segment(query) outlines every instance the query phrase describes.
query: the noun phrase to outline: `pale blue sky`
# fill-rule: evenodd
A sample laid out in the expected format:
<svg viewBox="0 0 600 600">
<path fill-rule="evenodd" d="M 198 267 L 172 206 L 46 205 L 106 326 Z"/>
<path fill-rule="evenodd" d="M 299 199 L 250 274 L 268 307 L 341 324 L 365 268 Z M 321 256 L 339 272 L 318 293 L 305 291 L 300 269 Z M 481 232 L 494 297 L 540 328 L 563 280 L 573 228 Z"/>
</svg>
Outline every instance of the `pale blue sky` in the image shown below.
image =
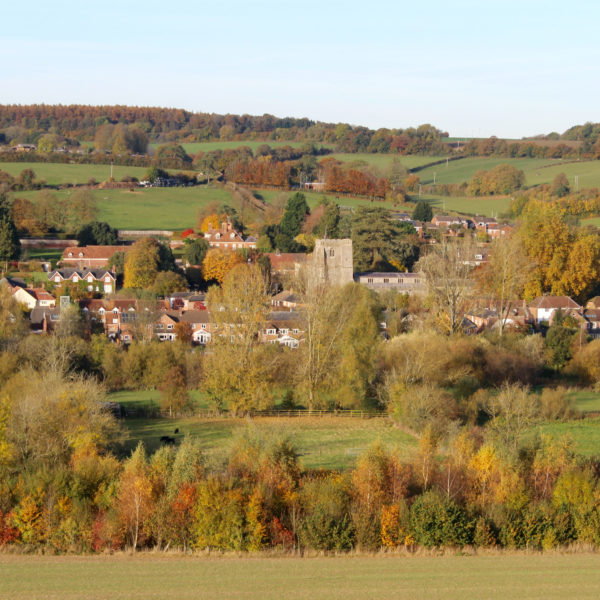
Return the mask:
<svg viewBox="0 0 600 600">
<path fill-rule="evenodd" d="M 271 114 L 380 127 L 407 127 L 429 122 L 457 136 L 497 136 L 519 137 L 557 130 L 587 121 L 600 121 L 600 52 L 599 33 L 600 1 L 559 2 L 551 0 L 364 1 L 310 0 L 291 2 L 284 0 L 167 2 L 128 0 L 20 1 L 3 6 L 0 39 L 0 103 L 126 104 L 178 107 L 196 111 L 227 113 Z"/>
</svg>

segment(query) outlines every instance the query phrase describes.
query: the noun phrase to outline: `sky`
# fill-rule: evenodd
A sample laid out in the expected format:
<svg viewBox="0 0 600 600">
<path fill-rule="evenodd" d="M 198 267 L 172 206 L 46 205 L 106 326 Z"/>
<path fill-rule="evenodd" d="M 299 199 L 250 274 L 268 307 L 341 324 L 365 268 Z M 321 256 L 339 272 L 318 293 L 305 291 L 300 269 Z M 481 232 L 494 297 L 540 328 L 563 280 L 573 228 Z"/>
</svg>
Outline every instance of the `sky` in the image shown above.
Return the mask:
<svg viewBox="0 0 600 600">
<path fill-rule="evenodd" d="M 175 107 L 200 112 L 293 116 L 372 127 L 404 128 L 430 123 L 456 137 L 520 137 L 565 130 L 575 124 L 600 121 L 600 46 L 598 31 L 600 4 L 597 0 L 481 0 L 427 1 L 250 0 L 142 1 L 136 0 L 14 1 L 3 7 L 0 40 L 0 104 L 116 104 Z"/>
</svg>

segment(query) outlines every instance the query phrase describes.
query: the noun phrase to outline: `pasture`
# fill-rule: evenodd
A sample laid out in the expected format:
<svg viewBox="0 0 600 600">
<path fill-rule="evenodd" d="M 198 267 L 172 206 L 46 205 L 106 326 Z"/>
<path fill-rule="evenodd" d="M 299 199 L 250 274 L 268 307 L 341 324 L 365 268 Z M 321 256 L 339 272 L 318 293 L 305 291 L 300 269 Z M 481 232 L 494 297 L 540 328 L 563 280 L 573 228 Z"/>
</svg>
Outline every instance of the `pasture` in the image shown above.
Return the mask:
<svg viewBox="0 0 600 600">
<path fill-rule="evenodd" d="M 221 187 L 207 186 L 194 186 L 196 187 L 150 188 L 139 188 L 132 192 L 128 189 L 92 190 L 99 209 L 99 220 L 108 222 L 111 226 L 120 229 L 168 229 L 181 230 L 195 226 L 198 209 L 211 202 L 224 203 L 231 203 L 232 199 L 230 193 Z M 36 192 L 23 192 L 18 195 L 35 201 Z M 72 190 L 60 190 L 51 192 L 59 197 L 71 194 Z"/>
<path fill-rule="evenodd" d="M 39 162 L 32 163 L 19 162 L 0 162 L 0 169 L 16 178 L 23 169 L 32 169 L 35 173 L 37 179 L 45 180 L 47 184 L 52 186 L 64 184 L 79 185 L 86 184 L 92 178 L 99 182 L 107 181 L 111 173 L 111 165 L 79 164 L 47 163 Z M 148 169 L 144 167 L 123 166 L 113 165 L 113 177 L 118 182 L 126 175 L 141 179 Z"/>
<path fill-rule="evenodd" d="M 468 197 L 456 197 L 422 194 L 422 199 L 427 200 L 432 206 L 434 213 L 439 213 L 444 214 L 448 212 L 455 212 L 463 214 L 496 217 L 507 210 L 510 203 L 510 198 L 506 196 Z M 417 202 L 419 198 L 416 194 L 410 196 L 412 201 Z"/>
<path fill-rule="evenodd" d="M 465 158 L 444 164 L 426 168 L 417 173 L 423 184 L 432 184 L 434 180 L 439 184 L 458 184 L 464 181 L 469 181 L 477 170 L 489 170 L 500 164 L 509 164 L 524 171 L 526 179 L 526 186 L 529 187 L 545 183 L 551 183 L 558 173 L 564 172 L 568 179 L 572 189 L 576 189 L 575 175 L 577 176 L 579 189 L 595 187 L 600 187 L 600 161 L 596 160 L 586 161 L 577 161 L 557 159 L 519 158 L 514 159 L 499 157 L 465 157 Z"/>
<path fill-rule="evenodd" d="M 213 555 L 188 556 L 177 554 L 144 553 L 132 555 L 70 556 L 0 555 L 0 600 L 15 600 L 38 598 L 47 600 L 154 599 L 184 599 L 221 600 L 234 598 L 269 600 L 284 598 L 299 600 L 428 599 L 463 600 L 515 598 L 557 600 L 567 598 L 596 599 L 600 585 L 600 572 L 597 554 L 530 553 L 426 556 L 408 555 L 290 557 Z"/>
<path fill-rule="evenodd" d="M 161 436 L 173 436 L 179 442 L 186 434 L 198 441 L 209 460 L 219 461 L 225 458 L 237 437 L 247 431 L 263 435 L 268 439 L 283 437 L 288 438 L 300 454 L 300 463 L 305 468 L 317 468 L 343 470 L 353 467 L 358 456 L 374 443 L 379 441 L 386 446 L 404 452 L 408 451 L 417 444 L 415 438 L 395 427 L 389 419 L 382 417 L 368 419 L 329 416 L 317 417 L 280 417 L 229 418 L 205 418 L 195 417 L 173 418 L 126 418 L 123 422 L 126 432 L 125 450 L 129 453 L 141 440 L 150 453 L 159 448 Z M 179 430 L 178 434 L 174 434 L 175 429 Z"/>
<path fill-rule="evenodd" d="M 445 160 L 444 156 L 429 156 L 411 155 L 405 156 L 397 154 L 361 153 L 335 153 L 327 156 L 346 163 L 365 163 L 372 167 L 376 167 L 383 174 L 387 171 L 395 159 L 409 170 L 440 160 Z"/>
</svg>

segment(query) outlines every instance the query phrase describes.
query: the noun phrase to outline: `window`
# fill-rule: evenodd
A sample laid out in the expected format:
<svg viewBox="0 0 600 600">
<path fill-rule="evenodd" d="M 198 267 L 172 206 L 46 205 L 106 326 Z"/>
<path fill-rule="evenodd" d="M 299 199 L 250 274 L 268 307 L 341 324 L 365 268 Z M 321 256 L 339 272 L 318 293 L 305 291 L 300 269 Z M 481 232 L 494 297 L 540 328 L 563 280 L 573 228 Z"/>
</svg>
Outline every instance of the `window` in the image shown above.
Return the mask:
<svg viewBox="0 0 600 600">
<path fill-rule="evenodd" d="M 384 278 L 383 281 L 385 283 L 389 283 L 389 278 Z"/>
<path fill-rule="evenodd" d="M 274 335 L 276 334 L 276 330 L 274 329 L 267 329 L 266 332 L 267 335 Z"/>
<path fill-rule="evenodd" d="M 280 329 L 280 333 L 283 335 L 287 335 L 289 333 L 289 329 Z"/>
<path fill-rule="evenodd" d="M 372 283 L 374 282 L 373 278 L 367 278 L 367 283 Z"/>
<path fill-rule="evenodd" d="M 202 329 L 205 330 L 206 330 L 207 325 L 205 324 L 207 323 L 202 323 L 201 326 Z"/>
<path fill-rule="evenodd" d="M 300 331 L 296 328 L 295 327 L 292 331 L 293 334 L 298 334 L 299 332 Z"/>
<path fill-rule="evenodd" d="M 230 239 L 234 240 L 233 239 L 235 238 L 235 234 L 233 233 L 230 234 Z"/>
<path fill-rule="evenodd" d="M 174 326 L 172 325 L 174 324 L 168 324 L 167 327 L 168 330 L 172 330 Z"/>
<path fill-rule="evenodd" d="M 156 328 L 159 329 L 163 329 L 164 327 L 165 326 L 161 323 L 157 323 Z"/>
<path fill-rule="evenodd" d="M 72 252 L 69 252 L 68 255 L 70 257 L 74 256 L 73 255 Z"/>
<path fill-rule="evenodd" d="M 334 257 L 335 253 L 333 248 L 332 247 L 329 251 L 329 255 L 330 257 Z"/>
</svg>

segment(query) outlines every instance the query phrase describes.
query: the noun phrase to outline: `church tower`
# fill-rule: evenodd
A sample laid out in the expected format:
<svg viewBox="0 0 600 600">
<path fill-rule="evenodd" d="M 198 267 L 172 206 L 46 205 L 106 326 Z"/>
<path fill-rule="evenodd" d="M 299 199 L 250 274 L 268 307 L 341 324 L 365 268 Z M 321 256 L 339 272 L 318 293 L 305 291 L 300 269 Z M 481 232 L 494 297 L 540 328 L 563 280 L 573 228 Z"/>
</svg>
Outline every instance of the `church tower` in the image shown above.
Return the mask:
<svg viewBox="0 0 600 600">
<path fill-rule="evenodd" d="M 352 243 L 352 239 L 317 239 L 315 242 L 315 248 L 312 256 L 311 265 L 314 277 L 318 281 L 335 285 L 343 285 L 354 281 L 353 276 L 353 266 Z"/>
</svg>

